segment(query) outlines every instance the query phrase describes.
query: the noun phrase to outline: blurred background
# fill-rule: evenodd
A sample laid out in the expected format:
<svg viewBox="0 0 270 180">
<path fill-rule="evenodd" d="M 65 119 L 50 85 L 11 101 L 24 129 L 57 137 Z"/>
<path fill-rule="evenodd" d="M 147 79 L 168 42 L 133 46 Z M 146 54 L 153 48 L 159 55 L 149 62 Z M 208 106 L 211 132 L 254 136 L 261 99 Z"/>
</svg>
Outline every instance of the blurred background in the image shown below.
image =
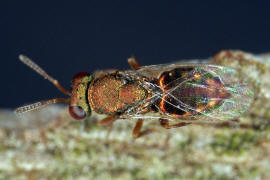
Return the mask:
<svg viewBox="0 0 270 180">
<path fill-rule="evenodd" d="M 129 69 L 127 58 L 134 55 L 143 65 L 167 63 L 174 61 L 198 58 L 204 59 L 213 56 L 218 52 L 225 49 L 236 49 L 257 54 L 270 52 L 270 1 L 162 1 L 104 1 L 100 0 L 76 1 L 55 1 L 51 3 L 47 1 L 0 1 L 0 82 L 0 179 L 147 179 L 270 179 L 270 82 L 270 62 L 263 61 L 259 62 L 251 56 L 245 57 L 240 64 L 237 58 L 221 58 L 218 64 L 235 68 L 240 72 L 240 80 L 245 78 L 256 88 L 255 99 L 247 112 L 237 119 L 240 123 L 209 125 L 211 124 L 198 125 L 194 124 L 185 127 L 168 130 L 160 127 L 159 121 L 145 120 L 143 130 L 153 130 L 153 132 L 134 141 L 131 134 L 136 121 L 116 121 L 111 131 L 107 128 L 97 126 L 96 121 L 103 118 L 94 114 L 88 121 L 73 121 L 65 107 L 54 105 L 16 117 L 12 110 L 19 106 L 56 97 L 65 97 L 55 87 L 18 60 L 18 54 L 26 54 L 68 89 L 73 75 L 82 71 L 91 72 L 102 69 Z"/>
<path fill-rule="evenodd" d="M 29 2 L 23 1 L 6 1 L 0 3 L 0 73 L 1 83 L 0 108 L 12 108 L 41 100 L 63 96 L 56 88 L 24 65 L 17 58 L 20 53 L 25 54 L 31 58 L 51 75 L 57 79 L 68 89 L 72 76 L 76 73 L 82 71 L 92 72 L 95 70 L 112 68 L 125 69 L 129 68 L 126 62 L 127 57 L 134 55 L 144 65 L 152 64 L 167 63 L 171 61 L 193 58 L 206 58 L 213 55 L 223 49 L 239 49 L 254 53 L 264 53 L 270 51 L 270 20 L 269 1 L 232 1 L 215 1 L 207 3 L 203 1 L 172 1 L 168 2 L 146 1 L 141 2 L 137 1 L 119 1 L 83 1 L 70 3 L 66 1 L 55 1 L 51 3 L 44 1 Z"/>
</svg>

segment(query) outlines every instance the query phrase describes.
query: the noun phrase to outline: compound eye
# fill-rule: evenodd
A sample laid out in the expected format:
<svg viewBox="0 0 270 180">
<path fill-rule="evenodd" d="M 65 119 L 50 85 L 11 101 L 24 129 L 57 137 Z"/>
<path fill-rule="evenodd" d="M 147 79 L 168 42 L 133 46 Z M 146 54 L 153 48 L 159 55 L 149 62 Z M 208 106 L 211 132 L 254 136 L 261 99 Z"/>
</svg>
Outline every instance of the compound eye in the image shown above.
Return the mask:
<svg viewBox="0 0 270 180">
<path fill-rule="evenodd" d="M 83 109 L 82 107 L 78 106 L 70 106 L 69 108 L 69 112 L 72 117 L 77 120 L 80 120 L 85 118 L 86 117 L 86 113 Z"/>
<path fill-rule="evenodd" d="M 90 73 L 86 72 L 79 72 L 81 73 L 76 73 L 78 74 L 74 75 L 72 79 L 73 79 L 73 80 L 82 78 L 86 76 L 90 76 Z"/>
</svg>

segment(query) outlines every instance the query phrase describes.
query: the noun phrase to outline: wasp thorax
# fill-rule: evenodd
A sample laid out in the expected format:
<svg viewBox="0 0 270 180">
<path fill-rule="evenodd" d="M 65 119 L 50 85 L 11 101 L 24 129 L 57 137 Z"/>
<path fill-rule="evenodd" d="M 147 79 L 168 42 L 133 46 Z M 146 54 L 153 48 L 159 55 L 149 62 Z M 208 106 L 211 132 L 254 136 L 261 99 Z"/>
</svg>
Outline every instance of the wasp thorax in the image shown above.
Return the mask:
<svg viewBox="0 0 270 180">
<path fill-rule="evenodd" d="M 79 120 L 84 118 L 90 115 L 91 113 L 91 109 L 88 103 L 87 102 L 87 90 L 92 78 L 89 73 L 86 72 L 82 72 L 77 74 L 73 77 L 72 82 L 71 89 L 72 89 L 70 101 L 69 111 L 71 116 L 75 119 Z"/>
<path fill-rule="evenodd" d="M 118 78 L 114 75 L 108 75 L 97 79 L 93 82 L 89 88 L 89 102 L 94 111 L 98 113 L 104 114 L 108 114 L 113 115 L 125 111 L 128 107 L 133 106 L 138 103 L 146 97 L 146 93 L 145 89 L 140 86 L 135 81 L 131 81 L 127 82 L 120 78 Z"/>
</svg>

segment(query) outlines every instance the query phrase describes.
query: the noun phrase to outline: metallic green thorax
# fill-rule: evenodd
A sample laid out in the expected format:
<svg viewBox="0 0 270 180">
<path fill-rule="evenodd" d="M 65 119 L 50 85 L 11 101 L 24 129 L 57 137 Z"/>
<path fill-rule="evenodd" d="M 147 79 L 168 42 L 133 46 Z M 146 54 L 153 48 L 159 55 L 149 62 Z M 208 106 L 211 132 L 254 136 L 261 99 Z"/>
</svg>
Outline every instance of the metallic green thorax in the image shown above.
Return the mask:
<svg viewBox="0 0 270 180">
<path fill-rule="evenodd" d="M 90 106 L 88 102 L 87 93 L 89 85 L 91 82 L 93 78 L 93 76 L 89 75 L 87 76 L 73 78 L 73 79 L 71 87 L 72 91 L 70 103 L 70 106 L 80 106 L 85 112 L 87 117 L 91 115 L 91 110 Z"/>
</svg>

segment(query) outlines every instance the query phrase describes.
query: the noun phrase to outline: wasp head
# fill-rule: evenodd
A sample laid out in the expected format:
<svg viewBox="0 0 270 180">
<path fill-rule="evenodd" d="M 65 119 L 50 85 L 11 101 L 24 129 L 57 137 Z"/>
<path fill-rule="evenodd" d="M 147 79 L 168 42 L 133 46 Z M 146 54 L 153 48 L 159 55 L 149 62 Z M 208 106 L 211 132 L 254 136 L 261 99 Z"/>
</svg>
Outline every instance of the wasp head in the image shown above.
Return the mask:
<svg viewBox="0 0 270 180">
<path fill-rule="evenodd" d="M 71 90 L 72 90 L 70 99 L 69 110 L 71 116 L 75 119 L 80 120 L 85 118 L 91 115 L 91 108 L 88 102 L 87 93 L 88 88 L 93 78 L 89 73 L 85 72 L 82 72 L 75 75 L 72 80 Z"/>
</svg>

